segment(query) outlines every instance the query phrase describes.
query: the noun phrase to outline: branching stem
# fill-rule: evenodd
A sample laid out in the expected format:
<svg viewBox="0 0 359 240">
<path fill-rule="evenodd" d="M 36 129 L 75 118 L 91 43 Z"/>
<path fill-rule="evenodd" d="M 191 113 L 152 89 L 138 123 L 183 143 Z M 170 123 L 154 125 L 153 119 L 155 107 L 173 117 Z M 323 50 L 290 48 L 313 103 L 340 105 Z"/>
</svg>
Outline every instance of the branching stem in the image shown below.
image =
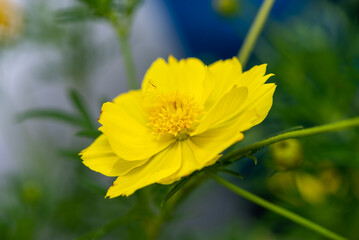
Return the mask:
<svg viewBox="0 0 359 240">
<path fill-rule="evenodd" d="M 230 190 L 252 202 L 261 206 L 284 217 L 289 219 L 294 222 L 314 231 L 321 235 L 329 238 L 335 240 L 343 240 L 347 239 L 319 225 L 300 216 L 281 207 L 269 202 L 268 201 L 257 196 L 231 183 L 219 176 L 213 173 L 210 173 L 211 177 L 219 183 Z"/>
</svg>

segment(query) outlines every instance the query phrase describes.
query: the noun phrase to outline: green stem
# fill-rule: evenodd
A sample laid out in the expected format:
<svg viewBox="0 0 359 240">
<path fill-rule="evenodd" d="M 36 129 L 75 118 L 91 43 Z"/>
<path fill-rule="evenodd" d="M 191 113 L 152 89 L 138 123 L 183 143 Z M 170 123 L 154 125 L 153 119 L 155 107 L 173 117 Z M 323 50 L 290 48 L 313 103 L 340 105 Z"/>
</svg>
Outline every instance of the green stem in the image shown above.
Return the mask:
<svg viewBox="0 0 359 240">
<path fill-rule="evenodd" d="M 240 61 L 244 69 L 250 55 L 257 40 L 259 35 L 262 30 L 265 23 L 269 14 L 274 3 L 274 0 L 264 0 L 257 14 L 255 19 L 250 28 L 250 29 L 238 54 L 239 61 Z"/>
<path fill-rule="evenodd" d="M 130 89 L 137 89 L 138 85 L 136 76 L 136 72 L 134 62 L 132 55 L 129 39 L 129 35 L 128 31 L 129 27 L 124 27 L 118 23 L 118 22 L 117 18 L 112 18 L 112 23 L 116 31 L 118 37 L 120 49 L 121 51 L 125 67 L 127 76 L 128 85 Z"/>
<path fill-rule="evenodd" d="M 294 222 L 314 231 L 324 236 L 334 240 L 344 240 L 347 239 L 323 227 L 304 218 L 296 214 L 276 205 L 269 202 L 245 190 L 240 188 L 215 174 L 211 173 L 211 177 L 225 187 L 243 197 L 250 201 L 278 214 L 291 220 Z"/>
<path fill-rule="evenodd" d="M 226 162 L 230 162 L 234 161 L 239 158 L 245 156 L 245 154 L 256 151 L 264 147 L 273 143 L 288 139 L 309 136 L 322 133 L 331 132 L 342 130 L 348 128 L 355 127 L 359 126 L 359 117 L 349 119 L 314 127 L 300 130 L 298 130 L 285 133 L 263 140 L 226 154 L 221 160 L 225 163 Z"/>
</svg>

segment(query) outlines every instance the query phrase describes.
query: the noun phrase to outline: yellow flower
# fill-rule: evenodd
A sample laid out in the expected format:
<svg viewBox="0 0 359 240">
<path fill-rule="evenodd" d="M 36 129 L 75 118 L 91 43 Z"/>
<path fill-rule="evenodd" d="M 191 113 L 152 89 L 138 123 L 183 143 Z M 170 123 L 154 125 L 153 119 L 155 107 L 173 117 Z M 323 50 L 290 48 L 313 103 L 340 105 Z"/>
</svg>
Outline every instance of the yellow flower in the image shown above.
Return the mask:
<svg viewBox="0 0 359 240">
<path fill-rule="evenodd" d="M 103 105 L 99 122 L 103 125 L 98 129 L 103 133 L 89 147 L 81 152 L 83 163 L 91 169 L 107 176 L 117 176 L 116 180 L 106 194 L 111 198 L 123 195 L 129 196 L 137 190 L 153 183 L 170 184 L 196 171 L 214 163 L 221 156 L 221 152 L 236 142 L 242 140 L 244 136 L 242 132 L 263 121 L 271 108 L 275 84 L 264 84 L 272 74 L 265 75 L 266 65 L 256 66 L 244 73 L 239 62 L 236 57 L 225 61 L 218 61 L 206 67 L 200 60 L 193 58 L 178 61 L 170 55 L 168 63 L 162 59 L 156 60 L 147 72 L 144 78 L 141 89 L 122 94 L 115 98 L 113 102 L 108 102 Z"/>
<path fill-rule="evenodd" d="M 20 30 L 21 26 L 21 12 L 12 4 L 13 3 L 6 0 L 0 0 L 0 42 L 3 41 L 10 40 L 16 37 L 18 34 Z"/>
<path fill-rule="evenodd" d="M 329 165 L 329 166 L 319 172 L 318 176 L 313 175 L 308 173 L 297 173 L 295 177 L 298 190 L 303 199 L 312 204 L 319 204 L 325 201 L 329 195 L 335 195 L 338 191 L 342 183 L 342 179 L 340 173 L 334 168 Z"/>
</svg>

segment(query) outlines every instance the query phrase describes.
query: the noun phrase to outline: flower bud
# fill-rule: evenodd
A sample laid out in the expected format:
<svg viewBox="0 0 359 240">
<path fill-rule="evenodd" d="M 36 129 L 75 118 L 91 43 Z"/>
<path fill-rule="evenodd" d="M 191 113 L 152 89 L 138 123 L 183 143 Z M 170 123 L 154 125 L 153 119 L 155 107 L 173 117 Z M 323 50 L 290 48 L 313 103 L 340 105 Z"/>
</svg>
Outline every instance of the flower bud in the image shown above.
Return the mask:
<svg viewBox="0 0 359 240">
<path fill-rule="evenodd" d="M 270 151 L 271 157 L 276 167 L 280 170 L 286 170 L 296 168 L 302 163 L 303 159 L 303 154 L 302 147 L 298 141 L 294 139 L 288 139 L 286 140 L 272 144 L 270 147 Z"/>
<path fill-rule="evenodd" d="M 234 0 L 213 0 L 213 7 L 215 11 L 221 15 L 225 16 L 230 17 L 236 14 L 238 11 L 239 6 L 238 1 Z"/>
</svg>

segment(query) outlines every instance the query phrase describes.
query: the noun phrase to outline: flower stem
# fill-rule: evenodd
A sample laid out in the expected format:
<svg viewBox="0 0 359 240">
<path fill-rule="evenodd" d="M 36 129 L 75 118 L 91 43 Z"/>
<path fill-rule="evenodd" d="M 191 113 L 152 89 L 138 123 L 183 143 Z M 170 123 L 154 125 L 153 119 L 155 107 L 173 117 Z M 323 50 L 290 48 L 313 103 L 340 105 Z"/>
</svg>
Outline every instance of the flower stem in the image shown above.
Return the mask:
<svg viewBox="0 0 359 240">
<path fill-rule="evenodd" d="M 269 202 L 243 189 L 242 189 L 219 176 L 211 172 L 211 177 L 225 187 L 248 200 L 261 206 L 280 215 L 289 219 L 296 223 L 301 225 L 318 233 L 324 236 L 334 240 L 344 240 L 347 239 L 323 227 L 304 218 L 296 214 L 276 205 Z"/>
<path fill-rule="evenodd" d="M 225 163 L 228 162 L 232 162 L 243 156 L 248 153 L 257 151 L 257 150 L 273 143 L 288 139 L 309 136 L 322 133 L 331 132 L 342 130 L 348 128 L 355 127 L 359 127 L 359 117 L 349 119 L 314 127 L 300 130 L 298 130 L 285 133 L 263 140 L 226 154 L 221 160 Z"/>
<path fill-rule="evenodd" d="M 254 21 L 251 26 L 249 31 L 245 38 L 244 42 L 238 54 L 239 61 L 240 61 L 244 69 L 250 55 L 257 40 L 259 35 L 262 30 L 265 23 L 269 14 L 274 3 L 274 0 L 263 0 L 263 2 L 258 12 Z"/>
<path fill-rule="evenodd" d="M 129 39 L 129 27 L 124 27 L 119 24 L 117 19 L 112 19 L 112 23 L 116 31 L 118 38 L 119 44 L 123 59 L 126 71 L 128 84 L 129 89 L 137 89 L 138 87 L 134 62 L 132 55 Z"/>
</svg>

